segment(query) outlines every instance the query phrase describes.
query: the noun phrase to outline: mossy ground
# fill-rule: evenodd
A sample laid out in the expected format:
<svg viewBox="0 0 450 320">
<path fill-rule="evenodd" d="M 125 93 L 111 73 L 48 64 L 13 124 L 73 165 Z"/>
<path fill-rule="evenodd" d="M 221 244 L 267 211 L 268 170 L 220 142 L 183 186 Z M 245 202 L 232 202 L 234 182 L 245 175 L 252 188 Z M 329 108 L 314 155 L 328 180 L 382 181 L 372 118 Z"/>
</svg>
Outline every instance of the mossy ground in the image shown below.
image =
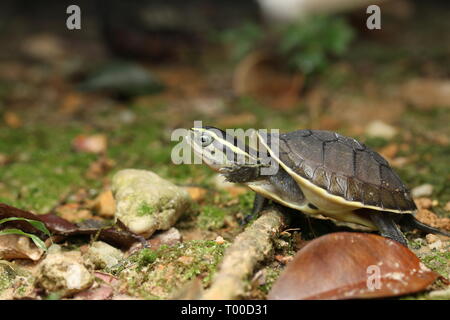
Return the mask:
<svg viewBox="0 0 450 320">
<path fill-rule="evenodd" d="M 0 201 L 21 208 L 45 214 L 62 203 L 73 201 L 70 196 L 82 188 L 89 190 L 89 198 L 93 199 L 103 188 L 108 187 L 112 175 L 118 170 L 128 168 L 148 169 L 182 186 L 194 185 L 207 189 L 209 195 L 181 219 L 177 227 L 183 232 L 198 233 L 197 238 L 207 234 L 207 240 L 192 240 L 170 247 L 162 247 L 155 251 L 144 251 L 124 264 L 125 268 L 116 271 L 132 294 L 148 298 L 167 298 L 179 285 L 199 276 L 204 287 L 208 286 L 226 246 L 210 240 L 219 235 L 230 241 L 243 227 L 239 222 L 251 210 L 253 195 L 250 191 L 235 197 L 214 185 L 213 172 L 204 165 L 174 165 L 171 160 L 172 149 L 179 141 L 171 141 L 171 131 L 176 128 L 190 128 L 195 120 L 202 120 L 206 125 L 248 128 L 279 128 L 282 132 L 305 128 L 334 130 L 357 138 L 379 151 L 390 145 L 400 146 L 395 158 L 402 157 L 408 160 L 395 170 L 410 188 L 426 183 L 432 184 L 434 188 L 431 198 L 438 201 L 432 210 L 441 216 L 450 216 L 443 206 L 450 200 L 450 173 L 449 169 L 450 145 L 450 109 L 448 105 L 421 106 L 402 101 L 403 111 L 389 113 L 383 99 L 392 101 L 392 92 L 402 91 L 402 84 L 413 78 L 433 76 L 443 78 L 450 73 L 447 48 L 435 44 L 423 45 L 422 40 L 430 42 L 436 29 L 429 25 L 445 23 L 445 19 L 423 18 L 399 33 L 412 35 L 401 40 L 395 33 L 391 34 L 398 46 L 387 45 L 382 41 L 361 36 L 352 47 L 348 55 L 331 66 L 324 75 L 316 77 L 309 87 L 303 89 L 299 103 L 290 110 L 283 110 L 251 97 L 230 98 L 220 90 L 200 90 L 195 82 L 183 81 L 181 88 L 167 86 L 167 90 L 161 95 L 139 97 L 126 102 L 95 96 L 74 112 L 65 110 L 62 106 L 69 95 L 81 94 L 70 89 L 62 92 L 55 102 L 42 100 L 39 96 L 28 97 L 27 102 L 37 98 L 41 103 L 39 108 L 32 108 L 24 103 L 9 104 L 15 93 L 25 82 L 31 87 L 51 87 L 51 82 L 34 83 L 31 74 L 15 81 L 0 82 L 0 118 L 4 119 L 7 112 L 13 112 L 21 121 L 22 125 L 12 126 L 0 119 L 0 155 L 6 156 L 6 162 L 0 161 Z M 390 140 L 366 137 L 364 129 L 373 114 L 367 103 L 375 100 L 377 105 L 371 108 L 391 116 L 385 117 L 400 133 Z M 105 134 L 109 141 L 104 156 L 75 151 L 72 146 L 73 139 L 81 134 L 97 134 Z M 212 75 L 230 79 L 234 65 L 217 61 L 217 66 L 194 66 L 188 75 L 206 87 Z M 275 261 L 263 266 L 265 281 L 256 284 L 255 291 L 248 296 L 263 298 L 284 265 Z M 361 109 L 367 108 L 367 114 L 347 115 L 352 110 L 343 106 L 339 116 L 330 120 L 332 109 L 327 106 L 350 96 L 361 98 Z M 450 258 L 447 253 L 430 252 L 420 257 L 429 266 L 447 277 Z M 91 164 L 103 157 L 110 159 L 115 163 L 112 169 L 95 178 L 88 174 Z M 203 110 L 195 106 L 199 99 L 212 94 L 225 106 L 213 108 L 207 104 Z M 326 106 L 319 108 L 307 94 L 315 89 L 322 89 Z M 184 78 L 184 73 L 176 68 L 155 66 L 155 70 L 162 74 L 171 73 L 173 78 Z M 278 248 L 277 254 L 290 257 L 295 251 L 292 237 L 287 237 L 287 248 Z M 144 204 L 141 214 L 149 214 L 153 210 Z M 0 275 L 0 289 L 9 278 Z M 47 78 L 57 71 L 49 68 Z M 304 236 L 311 232 L 301 230 Z"/>
<path fill-rule="evenodd" d="M 202 287 L 208 287 L 226 248 L 228 243 L 219 244 L 213 241 L 194 240 L 171 246 L 164 245 L 155 250 L 149 249 L 143 249 L 129 258 L 120 265 L 116 267 L 117 271 L 115 272 L 127 285 L 127 290 L 130 294 L 149 299 L 162 299 L 167 298 L 174 294 L 190 281 L 196 279 L 201 279 Z"/>
</svg>

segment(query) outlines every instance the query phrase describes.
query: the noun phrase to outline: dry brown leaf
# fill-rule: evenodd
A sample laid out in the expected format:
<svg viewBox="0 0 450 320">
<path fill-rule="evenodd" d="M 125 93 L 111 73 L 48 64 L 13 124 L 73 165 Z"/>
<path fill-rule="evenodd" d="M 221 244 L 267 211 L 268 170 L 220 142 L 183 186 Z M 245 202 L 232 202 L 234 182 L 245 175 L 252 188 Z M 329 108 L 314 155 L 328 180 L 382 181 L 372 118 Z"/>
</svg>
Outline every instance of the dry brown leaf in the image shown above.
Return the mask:
<svg viewBox="0 0 450 320">
<path fill-rule="evenodd" d="M 60 217 L 68 221 L 73 222 L 77 222 L 84 219 L 92 219 L 93 215 L 89 210 L 83 209 L 80 208 L 80 204 L 76 203 L 69 203 L 56 207 L 55 211 Z"/>
<path fill-rule="evenodd" d="M 429 198 L 421 197 L 423 198 L 418 198 L 414 199 L 414 201 L 418 209 L 430 209 L 433 205 L 433 200 Z"/>
<path fill-rule="evenodd" d="M 393 159 L 397 154 L 399 150 L 399 148 L 398 144 L 392 143 L 388 145 L 380 150 L 379 153 L 383 156 L 389 160 Z"/>
<path fill-rule="evenodd" d="M 269 293 L 268 299 L 284 300 L 289 299 L 334 299 L 373 298 L 397 296 L 424 290 L 438 278 L 438 274 L 426 268 L 410 250 L 397 242 L 380 236 L 366 233 L 357 233 L 341 232 L 326 235 L 309 242 L 304 248 L 299 251 L 280 276 Z"/>
<path fill-rule="evenodd" d="M 98 215 L 105 217 L 113 217 L 115 212 L 115 201 L 112 193 L 111 190 L 108 190 L 103 192 L 99 195 L 97 197 L 93 202 L 92 207 Z"/>
<path fill-rule="evenodd" d="M 106 157 L 102 156 L 99 159 L 91 163 L 87 171 L 86 172 L 86 177 L 93 180 L 98 179 L 102 177 L 112 169 L 115 165 L 115 161 Z"/>
<path fill-rule="evenodd" d="M 197 202 L 202 202 L 205 198 L 207 191 L 206 189 L 198 187 L 186 187 L 185 189 L 189 194 L 192 199 L 193 200 Z"/>
<path fill-rule="evenodd" d="M 8 156 L 2 153 L 0 153 L 0 166 L 2 166 L 8 163 L 9 160 Z"/>
<path fill-rule="evenodd" d="M 3 117 L 6 125 L 11 128 L 18 128 L 22 126 L 22 120 L 16 113 L 8 111 L 6 112 L 5 112 Z"/>
<path fill-rule="evenodd" d="M 81 108 L 83 100 L 81 95 L 77 93 L 71 93 L 66 96 L 65 96 L 60 109 L 62 113 L 68 114 L 72 114 L 79 110 Z"/>
</svg>

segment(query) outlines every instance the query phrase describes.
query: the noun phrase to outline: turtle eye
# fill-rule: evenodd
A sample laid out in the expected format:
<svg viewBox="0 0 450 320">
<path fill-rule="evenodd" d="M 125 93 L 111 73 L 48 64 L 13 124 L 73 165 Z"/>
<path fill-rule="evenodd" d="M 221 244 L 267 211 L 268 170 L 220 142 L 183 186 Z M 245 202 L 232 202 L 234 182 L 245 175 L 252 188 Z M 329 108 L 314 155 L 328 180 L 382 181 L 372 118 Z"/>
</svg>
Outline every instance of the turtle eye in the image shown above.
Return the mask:
<svg viewBox="0 0 450 320">
<path fill-rule="evenodd" d="M 200 140 L 202 147 L 205 147 L 212 143 L 213 139 L 210 135 L 202 135 L 200 138 Z"/>
</svg>

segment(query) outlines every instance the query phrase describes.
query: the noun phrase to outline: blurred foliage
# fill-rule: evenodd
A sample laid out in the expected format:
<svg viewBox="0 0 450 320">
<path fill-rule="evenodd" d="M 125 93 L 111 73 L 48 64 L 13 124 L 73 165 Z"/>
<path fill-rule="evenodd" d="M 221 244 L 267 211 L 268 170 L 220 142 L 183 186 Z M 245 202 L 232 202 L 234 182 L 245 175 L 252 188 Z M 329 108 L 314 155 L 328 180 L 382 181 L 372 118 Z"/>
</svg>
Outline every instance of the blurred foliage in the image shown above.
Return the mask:
<svg viewBox="0 0 450 320">
<path fill-rule="evenodd" d="M 264 41 L 273 36 L 275 43 L 272 47 L 274 51 L 286 60 L 286 66 L 292 70 L 299 71 L 305 74 L 311 74 L 323 72 L 329 66 L 332 59 L 341 56 L 346 53 L 350 43 L 354 37 L 354 32 L 352 28 L 343 17 L 333 16 L 315 16 L 308 19 L 278 26 L 265 33 L 262 26 L 254 23 L 247 23 L 239 27 L 223 32 L 220 38 L 231 50 L 231 55 L 232 59 L 238 61 L 251 51 L 263 45 Z"/>
<path fill-rule="evenodd" d="M 230 53 L 232 60 L 236 62 L 240 60 L 251 51 L 261 43 L 264 38 L 264 31 L 261 25 L 257 24 L 253 22 L 248 22 L 238 27 L 232 28 L 222 32 L 218 36 L 219 40 L 225 44 L 230 47 L 231 52 Z"/>
<path fill-rule="evenodd" d="M 305 21 L 288 25 L 281 30 L 278 49 L 282 56 L 285 56 L 289 67 L 295 70 L 299 70 L 305 74 L 309 74 L 324 71 L 330 63 L 330 59 L 335 56 L 342 56 L 348 48 L 350 41 L 353 39 L 354 33 L 352 29 L 342 17 L 321 16 L 317 16 Z"/>
</svg>

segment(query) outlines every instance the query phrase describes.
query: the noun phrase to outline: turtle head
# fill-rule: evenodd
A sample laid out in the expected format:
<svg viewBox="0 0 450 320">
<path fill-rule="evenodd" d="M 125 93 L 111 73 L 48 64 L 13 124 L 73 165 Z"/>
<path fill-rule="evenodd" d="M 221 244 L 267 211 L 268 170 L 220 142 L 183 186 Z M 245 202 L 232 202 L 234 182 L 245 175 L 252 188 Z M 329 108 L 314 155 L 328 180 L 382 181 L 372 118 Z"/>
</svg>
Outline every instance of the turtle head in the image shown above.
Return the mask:
<svg viewBox="0 0 450 320">
<path fill-rule="evenodd" d="M 214 127 L 207 126 L 203 127 L 195 127 L 190 129 L 190 133 L 187 138 L 187 141 L 191 146 L 196 154 L 210 167 L 214 170 L 217 171 L 224 167 L 238 164 L 249 159 L 253 159 L 255 158 L 246 151 L 246 146 L 239 146 L 238 139 L 234 136 L 228 134 L 222 130 Z"/>
</svg>

